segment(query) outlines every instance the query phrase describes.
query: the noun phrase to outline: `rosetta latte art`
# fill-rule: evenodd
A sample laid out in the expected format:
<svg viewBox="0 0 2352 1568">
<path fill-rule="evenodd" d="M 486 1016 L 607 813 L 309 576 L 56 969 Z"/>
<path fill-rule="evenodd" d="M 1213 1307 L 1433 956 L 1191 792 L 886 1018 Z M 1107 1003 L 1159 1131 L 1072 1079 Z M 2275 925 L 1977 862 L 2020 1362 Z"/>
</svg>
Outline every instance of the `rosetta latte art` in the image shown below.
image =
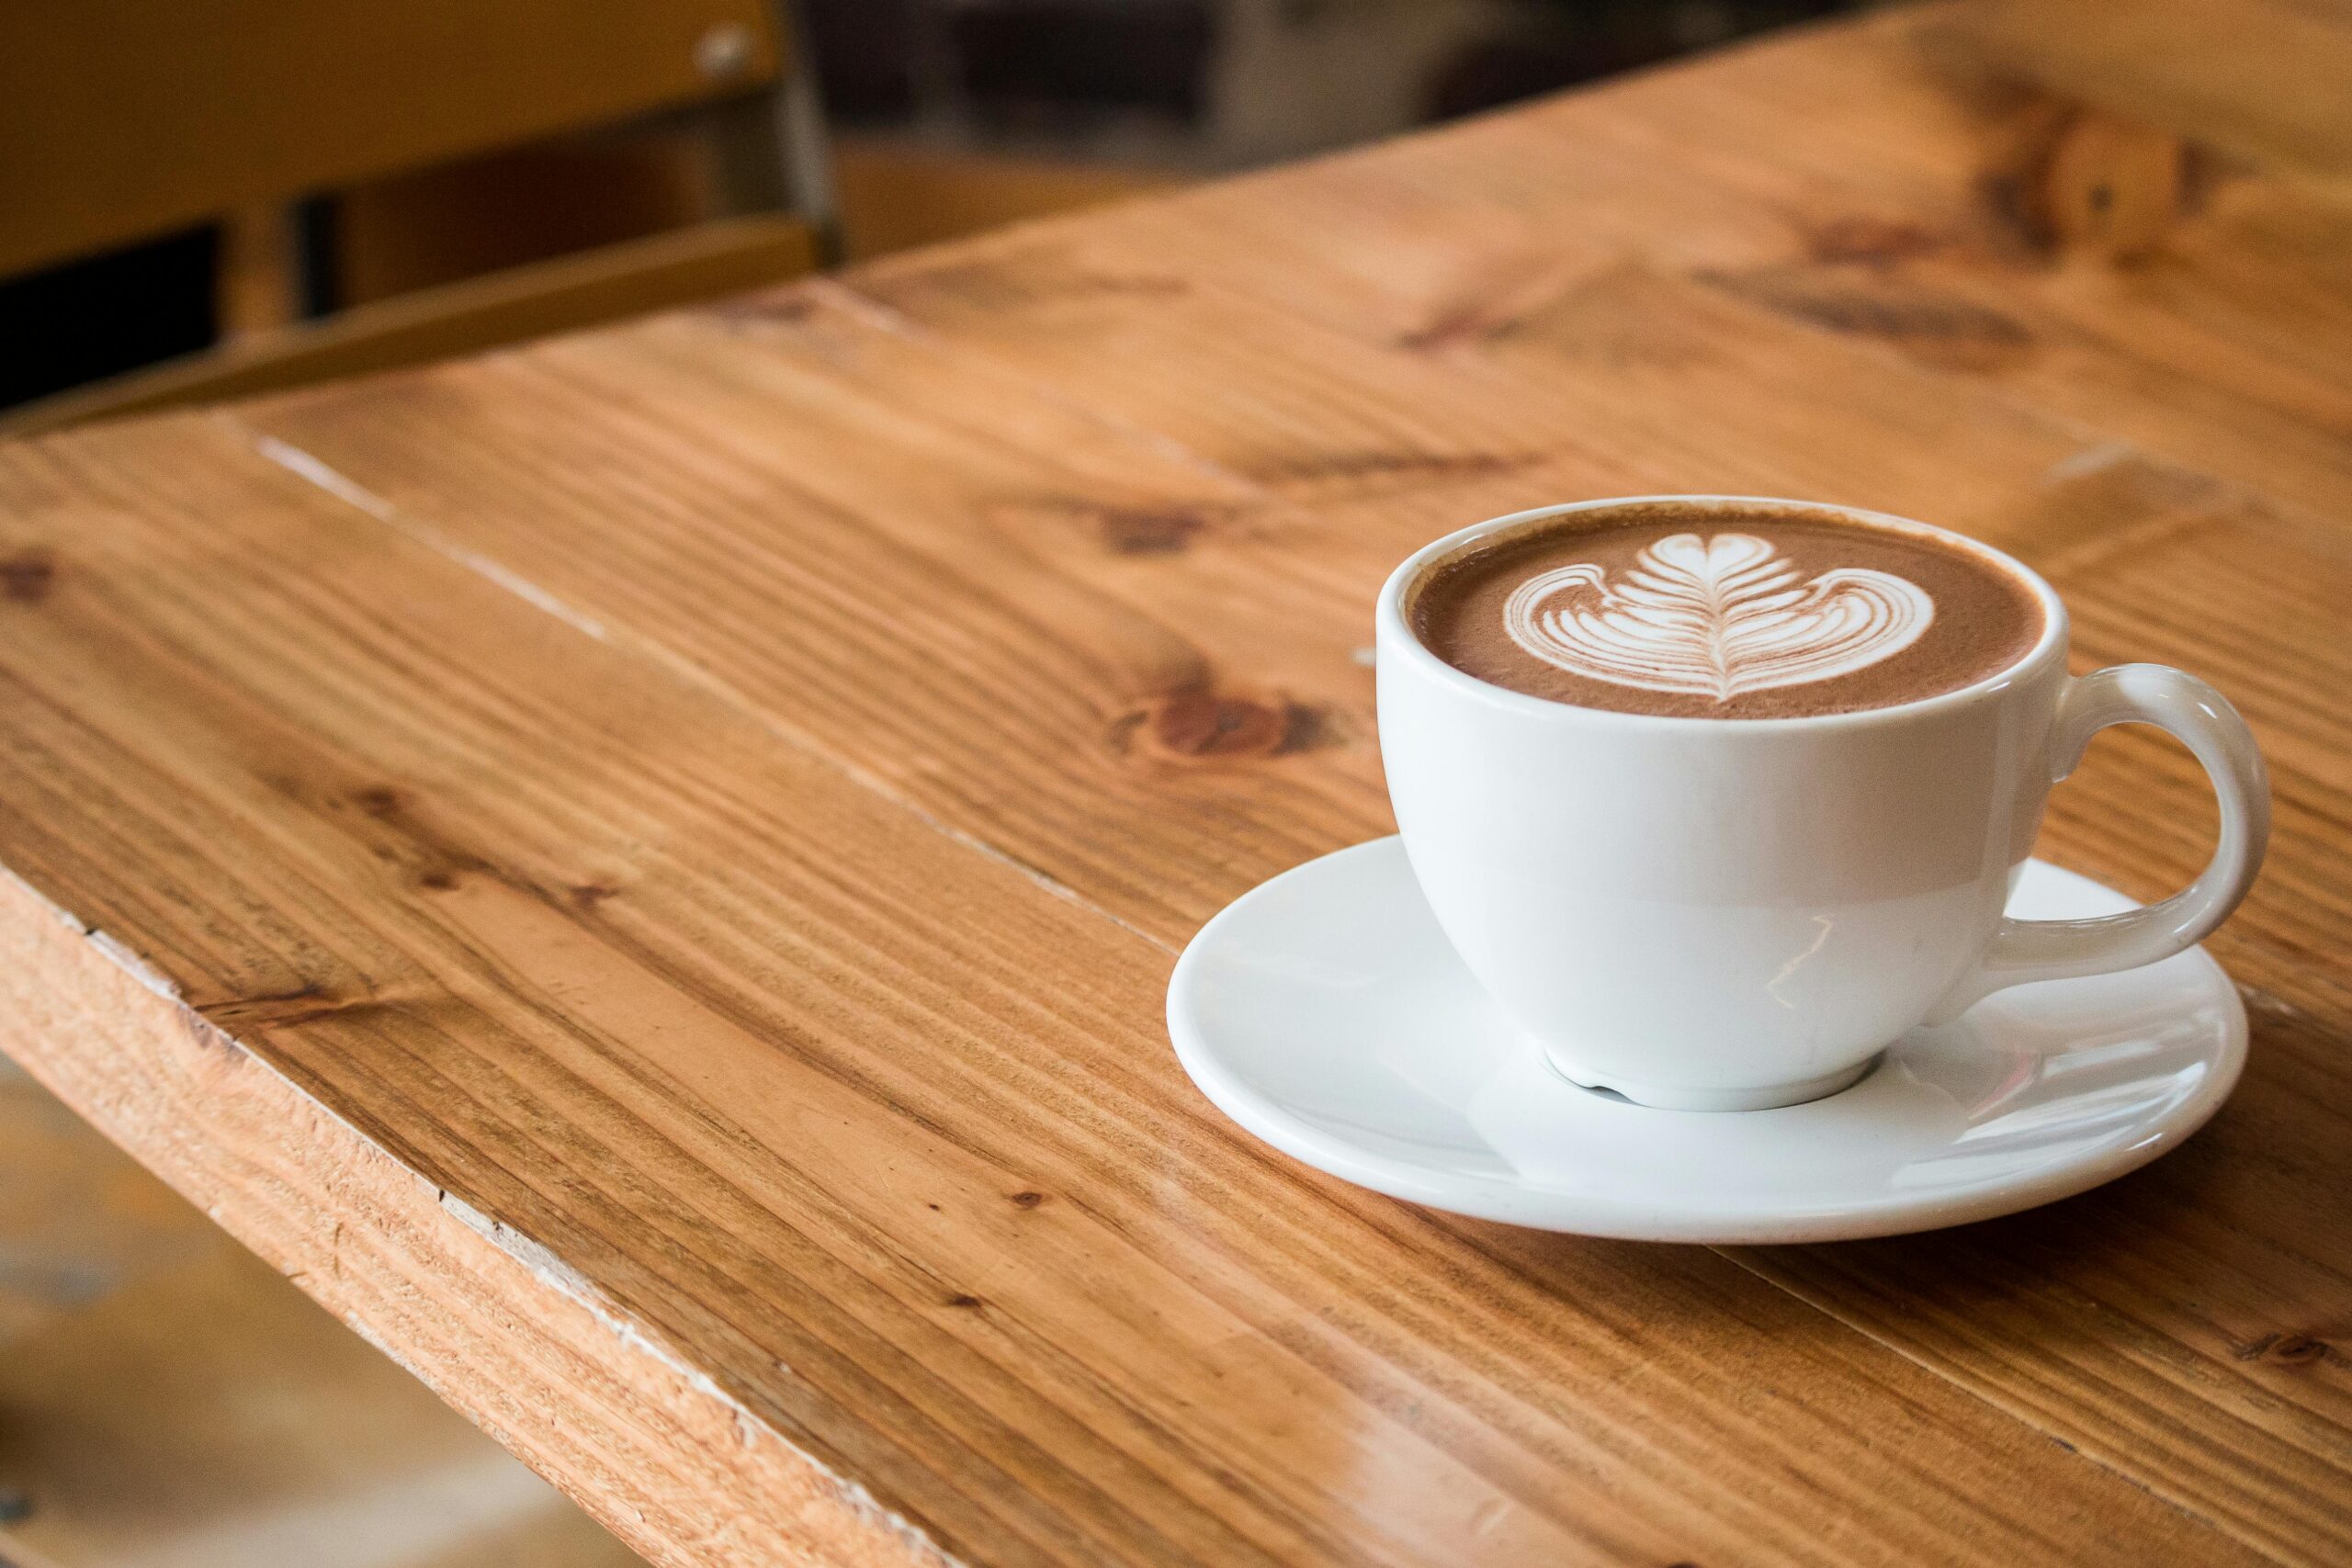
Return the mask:
<svg viewBox="0 0 2352 1568">
<path fill-rule="evenodd" d="M 1928 629 L 1935 612 L 1930 595 L 1905 578 L 1876 570 L 1836 569 L 1802 581 L 1802 571 L 1762 538 L 1733 532 L 1706 537 L 1682 533 L 1649 545 L 1613 583 L 1599 565 L 1576 564 L 1544 572 L 1517 588 L 1504 607 L 1508 633 L 1525 652 L 1573 673 L 1613 684 L 1727 700 L 1745 693 L 1824 681 L 1860 671 L 1910 646 Z"/>
</svg>

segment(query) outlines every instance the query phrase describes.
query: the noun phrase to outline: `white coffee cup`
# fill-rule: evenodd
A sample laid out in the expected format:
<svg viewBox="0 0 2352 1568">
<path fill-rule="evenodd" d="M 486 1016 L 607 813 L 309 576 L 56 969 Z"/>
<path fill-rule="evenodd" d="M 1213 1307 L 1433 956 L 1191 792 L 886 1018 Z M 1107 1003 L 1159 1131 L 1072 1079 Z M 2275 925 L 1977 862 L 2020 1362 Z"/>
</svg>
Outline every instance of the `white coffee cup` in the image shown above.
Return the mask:
<svg viewBox="0 0 2352 1568">
<path fill-rule="evenodd" d="M 1420 549 L 1389 577 L 1377 607 L 1378 717 L 1389 789 L 1408 859 L 1432 911 L 1469 969 L 1568 1078 L 1653 1106 L 1695 1110 L 1764 1109 L 1827 1095 L 1860 1078 L 1883 1049 L 1913 1027 L 1947 1022 L 1988 993 L 2014 985 L 2133 968 L 2186 950 L 2227 917 L 2253 882 L 2268 832 L 2268 782 L 2250 733 L 2232 705 L 2200 680 L 2164 665 L 2124 664 L 2076 680 L 2066 673 L 2067 614 L 2050 586 L 2022 564 L 1959 535 L 1874 513 L 1765 498 L 1633 497 L 1543 508 L 1474 525 Z M 2030 587 L 2045 614 L 2041 639 L 2014 665 L 1962 689 L 1868 711 L 1770 719 L 1719 719 L 1599 711 L 1502 689 L 1450 666 L 1414 635 L 1411 604 L 1433 567 L 1470 547 L 1568 514 L 1662 502 L 1803 513 L 1923 534 L 1977 555 Z M 2003 911 L 2054 783 L 2071 772 L 2096 730 L 2128 721 L 2151 723 L 2178 737 L 2205 766 L 2221 801 L 2220 843 L 2209 867 L 2182 893 L 2131 914 L 2077 920 L 2012 920 Z"/>
</svg>

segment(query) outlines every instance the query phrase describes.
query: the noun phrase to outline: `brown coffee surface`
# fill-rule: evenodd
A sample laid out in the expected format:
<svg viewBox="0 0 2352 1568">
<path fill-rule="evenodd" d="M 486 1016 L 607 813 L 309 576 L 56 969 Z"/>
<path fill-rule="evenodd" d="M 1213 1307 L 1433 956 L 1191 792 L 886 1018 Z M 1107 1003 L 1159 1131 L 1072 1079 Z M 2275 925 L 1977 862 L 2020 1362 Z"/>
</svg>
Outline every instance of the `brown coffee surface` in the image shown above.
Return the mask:
<svg viewBox="0 0 2352 1568">
<path fill-rule="evenodd" d="M 1442 562 L 1422 581 L 1408 610 L 1416 636 L 1448 664 L 1498 686 L 1567 704 L 1623 712 L 1737 719 L 1843 713 L 1893 705 L 1965 687 L 2017 663 L 2044 631 L 2044 609 L 2026 581 L 1978 552 L 1919 534 L 1862 523 L 1828 512 L 1657 503 L 1567 515 Z"/>
</svg>

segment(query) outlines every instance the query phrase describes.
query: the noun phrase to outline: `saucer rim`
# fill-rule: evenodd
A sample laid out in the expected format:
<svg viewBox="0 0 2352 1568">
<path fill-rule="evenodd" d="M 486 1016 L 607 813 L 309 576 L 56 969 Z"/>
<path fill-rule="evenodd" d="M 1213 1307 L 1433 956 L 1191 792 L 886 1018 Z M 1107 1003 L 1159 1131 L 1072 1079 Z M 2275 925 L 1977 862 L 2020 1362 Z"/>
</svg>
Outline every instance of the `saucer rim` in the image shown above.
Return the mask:
<svg viewBox="0 0 2352 1568">
<path fill-rule="evenodd" d="M 2151 1122 L 2145 1136 L 2007 1181 L 1934 1197 L 1883 1194 L 1840 1204 L 1710 1210 L 1688 1203 L 1646 1205 L 1614 1198 L 1576 1197 L 1481 1176 L 1423 1176 L 1284 1111 L 1277 1102 L 1242 1086 L 1210 1045 L 1193 1010 L 1200 965 L 1243 908 L 1293 879 L 1311 876 L 1344 858 L 1393 853 L 1409 880 L 1399 838 L 1392 834 L 1320 855 L 1260 883 L 1220 909 L 1188 942 L 1170 975 L 1165 1021 L 1178 1059 L 1193 1084 L 1221 1112 L 1259 1140 L 1309 1167 L 1373 1191 L 1464 1217 L 1603 1238 L 1706 1245 L 1778 1245 L 1900 1235 L 1975 1223 L 2079 1195 L 2143 1167 L 2177 1147 L 2207 1123 L 2234 1090 L 2245 1065 L 2249 1030 L 2243 997 L 2222 966 L 2201 944 L 2187 951 L 2220 1005 L 2212 1071 L 2195 1094 Z M 1791 1113 L 1831 1114 L 1849 1090 L 1775 1112 L 1681 1111 L 1636 1107 L 1646 1114 L 1681 1118 Z M 2028 864 L 2138 906 L 2098 880 L 2036 857 Z"/>
</svg>

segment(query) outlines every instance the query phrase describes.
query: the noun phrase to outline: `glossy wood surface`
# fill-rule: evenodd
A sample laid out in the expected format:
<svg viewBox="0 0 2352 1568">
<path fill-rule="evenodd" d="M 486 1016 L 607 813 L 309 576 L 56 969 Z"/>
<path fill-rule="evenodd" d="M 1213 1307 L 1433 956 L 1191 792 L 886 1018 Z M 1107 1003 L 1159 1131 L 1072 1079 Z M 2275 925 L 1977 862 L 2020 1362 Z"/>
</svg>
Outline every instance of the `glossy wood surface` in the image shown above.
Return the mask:
<svg viewBox="0 0 2352 1568">
<path fill-rule="evenodd" d="M 1029 1563 L 2329 1562 L 2352 1554 L 2352 737 L 2340 695 L 2352 673 L 2352 206 L 2331 190 L 2204 158 L 2193 126 L 2104 128 L 1986 70 L 1936 11 L 1806 32 L 1345 157 L 1104 210 L 467 365 L 0 447 L 0 914 L 7 1050 L 658 1560 Z M 2242 704 L 2273 762 L 2278 823 L 2266 877 L 2213 949 L 2247 989 L 2257 1037 L 2238 1097 L 2183 1151 L 2086 1198 L 1954 1233 L 1862 1245 L 1722 1252 L 1540 1235 L 1417 1211 L 1306 1172 L 1229 1128 L 1183 1080 L 1159 1021 L 1173 953 L 1224 900 L 1302 859 L 1389 829 L 1373 728 L 1368 605 L 1393 560 L 1461 522 L 1557 498 L 1666 490 L 1800 494 L 1927 516 L 2005 545 L 2051 574 L 2074 608 L 2079 662 L 2179 661 Z M 2213 812 L 2194 761 L 2159 737 L 2112 732 L 2058 796 L 2041 852 L 2146 897 L 2182 883 L 2207 854 Z M 2175 135 L 2186 172 L 2151 243 L 2052 215 Z"/>
</svg>

